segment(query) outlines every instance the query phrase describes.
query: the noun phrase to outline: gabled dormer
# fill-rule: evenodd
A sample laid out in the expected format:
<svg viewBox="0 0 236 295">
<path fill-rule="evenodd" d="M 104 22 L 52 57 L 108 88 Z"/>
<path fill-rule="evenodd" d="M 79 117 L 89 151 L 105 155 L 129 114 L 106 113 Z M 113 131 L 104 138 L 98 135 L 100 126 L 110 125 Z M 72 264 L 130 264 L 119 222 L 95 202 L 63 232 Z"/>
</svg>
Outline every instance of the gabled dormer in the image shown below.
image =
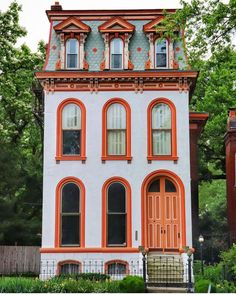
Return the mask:
<svg viewBox="0 0 236 295">
<path fill-rule="evenodd" d="M 129 58 L 129 51 L 128 44 L 129 46 L 129 41 L 136 27 L 127 21 L 120 17 L 114 17 L 104 23 L 97 28 L 102 34 L 105 43 L 104 58 L 101 63 L 100 68 L 101 70 L 108 69 L 116 70 L 129 69 L 133 69 L 133 65 Z"/>
<path fill-rule="evenodd" d="M 163 24 L 164 16 L 160 15 L 155 19 L 148 23 L 143 26 L 143 31 L 147 36 L 150 44 L 149 57 L 146 63 L 145 69 L 171 69 L 175 68 L 174 59 L 174 54 L 173 41 L 169 38 L 163 38 L 163 33 L 166 29 Z"/>
<path fill-rule="evenodd" d="M 54 29 L 57 34 L 60 35 L 61 47 L 60 56 L 58 61 L 56 65 L 56 70 L 67 69 L 71 70 L 80 69 L 88 69 L 88 64 L 85 59 L 84 46 L 85 41 L 87 34 L 91 31 L 90 27 L 78 19 L 74 17 L 70 17 L 65 20 L 61 22 L 54 26 Z"/>
</svg>

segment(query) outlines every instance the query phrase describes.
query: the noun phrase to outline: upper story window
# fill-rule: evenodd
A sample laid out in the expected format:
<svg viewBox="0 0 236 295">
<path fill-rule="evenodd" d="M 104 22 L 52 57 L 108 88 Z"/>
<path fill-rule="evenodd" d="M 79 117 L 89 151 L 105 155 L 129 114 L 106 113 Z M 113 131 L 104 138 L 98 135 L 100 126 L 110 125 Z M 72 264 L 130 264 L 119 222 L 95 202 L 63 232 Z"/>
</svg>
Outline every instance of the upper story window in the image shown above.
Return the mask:
<svg viewBox="0 0 236 295">
<path fill-rule="evenodd" d="M 157 39 L 155 43 L 155 67 L 158 68 L 167 68 L 168 66 L 168 43 L 167 39 Z"/>
<path fill-rule="evenodd" d="M 124 52 L 123 45 L 123 40 L 120 38 L 113 38 L 110 43 L 110 65 L 111 69 L 123 69 L 123 50 Z"/>
<path fill-rule="evenodd" d="M 67 99 L 59 105 L 57 112 L 57 143 L 56 160 L 85 160 L 85 140 L 86 116 L 86 111 L 84 106 L 82 102 L 76 99 Z"/>
<path fill-rule="evenodd" d="M 75 69 L 79 68 L 79 43 L 77 39 L 73 38 L 69 38 L 66 42 L 66 67 L 71 69 Z"/>
<path fill-rule="evenodd" d="M 81 153 L 81 110 L 79 106 L 75 104 L 71 103 L 72 104 L 68 104 L 63 108 L 62 115 L 62 135 L 63 141 L 62 145 L 63 155 L 80 155 Z"/>
<path fill-rule="evenodd" d="M 122 99 L 112 99 L 106 103 L 103 109 L 103 137 L 102 156 L 102 160 L 131 160 L 131 131 L 130 112 L 130 108 L 128 104 Z"/>
<path fill-rule="evenodd" d="M 177 153 L 176 125 L 176 110 L 174 104 L 167 99 L 161 98 L 155 100 L 151 102 L 148 108 L 148 160 L 178 160 Z"/>
</svg>

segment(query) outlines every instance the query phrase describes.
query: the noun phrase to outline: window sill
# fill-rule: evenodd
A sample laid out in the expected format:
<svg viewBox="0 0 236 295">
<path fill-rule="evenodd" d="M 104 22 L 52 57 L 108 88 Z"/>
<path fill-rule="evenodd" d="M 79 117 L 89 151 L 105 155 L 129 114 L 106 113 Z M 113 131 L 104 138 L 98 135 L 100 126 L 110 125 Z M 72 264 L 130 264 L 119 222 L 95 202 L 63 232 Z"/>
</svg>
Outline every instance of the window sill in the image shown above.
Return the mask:
<svg viewBox="0 0 236 295">
<path fill-rule="evenodd" d="M 101 159 L 103 161 L 115 161 L 113 160 L 118 161 L 126 161 L 131 162 L 132 158 L 131 156 L 102 156 Z"/>
<path fill-rule="evenodd" d="M 109 248 L 105 247 L 99 248 L 101 247 L 96 248 L 72 247 L 56 247 L 54 248 L 42 248 L 40 249 L 40 253 L 139 253 L 139 249 L 138 248 L 126 247 L 114 247 Z"/>
<path fill-rule="evenodd" d="M 177 162 L 178 160 L 178 156 L 167 156 L 169 155 L 165 156 L 164 155 L 162 156 L 148 156 L 147 159 L 149 162 L 154 161 L 173 161 Z"/>
<path fill-rule="evenodd" d="M 57 161 L 86 161 L 86 157 L 84 156 L 56 156 L 55 159 Z"/>
</svg>

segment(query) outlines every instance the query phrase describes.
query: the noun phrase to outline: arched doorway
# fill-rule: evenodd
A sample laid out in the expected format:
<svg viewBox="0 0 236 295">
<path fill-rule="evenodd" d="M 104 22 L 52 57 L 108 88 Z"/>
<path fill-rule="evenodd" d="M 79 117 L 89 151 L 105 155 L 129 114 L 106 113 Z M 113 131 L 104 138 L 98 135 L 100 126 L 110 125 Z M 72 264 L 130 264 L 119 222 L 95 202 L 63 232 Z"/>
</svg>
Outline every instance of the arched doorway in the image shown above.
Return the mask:
<svg viewBox="0 0 236 295">
<path fill-rule="evenodd" d="M 143 184 L 142 191 L 142 222 L 143 220 L 142 229 L 143 235 L 142 237 L 143 245 L 150 250 L 166 252 L 173 252 L 177 251 L 185 245 L 185 215 L 184 188 L 180 179 L 174 174 L 168 171 L 157 171 L 159 172 L 153 173 L 146 178 Z"/>
</svg>

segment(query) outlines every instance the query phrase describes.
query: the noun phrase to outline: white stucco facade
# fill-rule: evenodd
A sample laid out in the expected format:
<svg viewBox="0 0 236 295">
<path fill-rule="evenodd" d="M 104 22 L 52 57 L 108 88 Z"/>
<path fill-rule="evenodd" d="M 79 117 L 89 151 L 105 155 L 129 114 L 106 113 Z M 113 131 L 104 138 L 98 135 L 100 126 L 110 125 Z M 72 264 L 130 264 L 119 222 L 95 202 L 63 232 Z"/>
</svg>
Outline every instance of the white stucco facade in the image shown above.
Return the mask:
<svg viewBox="0 0 236 295">
<path fill-rule="evenodd" d="M 165 169 L 174 173 L 182 180 L 185 192 L 186 244 L 192 246 L 190 171 L 189 130 L 189 93 L 176 91 L 146 91 L 137 94 L 133 91 L 107 91 L 95 93 L 71 91 L 73 92 L 53 92 L 45 93 L 45 122 L 44 145 L 44 171 L 43 194 L 43 221 L 42 248 L 54 248 L 55 234 L 55 190 L 58 183 L 64 178 L 71 176 L 80 179 L 85 187 L 85 251 L 81 253 L 41 253 L 42 260 L 48 260 L 56 262 L 64 260 L 76 260 L 80 261 L 88 259 L 105 261 L 119 259 L 127 261 L 140 260 L 140 253 L 86 253 L 86 248 L 100 248 L 102 235 L 102 207 L 102 187 L 105 181 L 112 177 L 116 176 L 124 178 L 131 185 L 132 248 L 137 248 L 142 244 L 141 237 L 142 230 L 141 217 L 141 186 L 146 176 L 154 171 Z M 86 109 L 86 161 L 61 161 L 57 163 L 55 159 L 56 154 L 57 118 L 57 109 L 60 103 L 69 98 L 78 99 L 83 103 Z M 132 159 L 131 163 L 124 161 L 107 161 L 102 164 L 102 109 L 105 103 L 112 98 L 122 98 L 128 103 L 131 109 L 131 153 Z M 166 98 L 174 104 L 176 109 L 176 125 L 177 151 L 178 161 L 164 160 L 155 160 L 148 164 L 147 159 L 147 107 L 156 98 Z"/>
</svg>

